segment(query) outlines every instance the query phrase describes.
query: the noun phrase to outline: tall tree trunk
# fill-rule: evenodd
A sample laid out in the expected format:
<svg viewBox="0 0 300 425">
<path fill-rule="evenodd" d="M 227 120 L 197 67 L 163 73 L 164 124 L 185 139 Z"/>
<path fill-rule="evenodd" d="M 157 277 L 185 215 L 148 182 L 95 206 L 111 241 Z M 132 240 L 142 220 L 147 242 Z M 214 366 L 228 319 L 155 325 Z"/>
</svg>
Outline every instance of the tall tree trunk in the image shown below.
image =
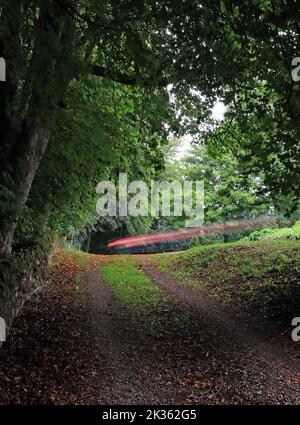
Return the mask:
<svg viewBox="0 0 300 425">
<path fill-rule="evenodd" d="M 43 134 L 43 130 L 37 118 L 34 123 L 30 123 L 17 134 L 17 141 L 15 145 L 16 149 L 12 150 L 11 162 L 15 164 L 13 176 L 13 189 L 15 206 L 17 206 L 16 211 L 9 224 L 2 227 L 0 247 L 0 255 L 9 254 L 11 250 L 14 232 L 20 213 L 24 206 L 31 188 L 38 167 L 46 149 L 49 139 L 47 135 Z M 21 144 L 17 142 L 21 140 Z"/>
<path fill-rule="evenodd" d="M 92 231 L 89 231 L 88 236 L 87 243 L 86 241 L 85 251 L 88 252 L 89 252 L 90 246 L 91 241 Z"/>
<path fill-rule="evenodd" d="M 72 77 L 72 73 L 65 65 L 65 59 L 73 56 L 72 45 L 75 35 L 72 19 L 68 13 L 63 13 L 58 3 L 50 0 L 41 4 L 38 9 L 38 18 L 36 24 L 36 37 L 33 42 L 34 48 L 28 64 L 22 74 L 19 69 L 14 69 L 16 63 L 10 43 L 15 39 L 22 40 L 21 33 L 22 24 L 18 24 L 17 35 L 11 34 L 7 45 L 5 39 L 0 42 L 0 55 L 7 59 L 7 82 L 0 84 L 0 125 L 1 129 L 0 172 L 0 202 L 3 207 L 0 213 L 0 255 L 11 253 L 14 231 L 25 204 L 38 168 L 47 146 L 49 138 L 47 129 L 53 118 L 57 105 L 61 100 Z M 18 1 L 12 0 L 12 3 L 7 2 L 6 9 L 3 13 L 5 23 L 9 29 L 15 22 L 15 8 Z M 16 41 L 16 48 L 19 55 L 23 54 Z M 19 13 L 20 20 L 25 18 Z M 69 0 L 74 5 L 76 0 Z M 26 55 L 22 60 L 27 61 Z M 16 108 L 21 105 L 20 110 Z"/>
</svg>

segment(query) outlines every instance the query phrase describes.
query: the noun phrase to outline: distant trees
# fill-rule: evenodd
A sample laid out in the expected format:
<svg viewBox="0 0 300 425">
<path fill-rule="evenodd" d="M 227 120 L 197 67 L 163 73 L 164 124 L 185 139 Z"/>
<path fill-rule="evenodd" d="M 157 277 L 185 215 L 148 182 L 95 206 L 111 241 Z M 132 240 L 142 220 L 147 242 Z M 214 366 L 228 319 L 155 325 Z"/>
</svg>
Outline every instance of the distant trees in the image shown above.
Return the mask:
<svg viewBox="0 0 300 425">
<path fill-rule="evenodd" d="M 189 151 L 180 159 L 174 161 L 170 161 L 166 167 L 165 176 L 171 180 L 181 178 L 193 181 L 204 181 L 204 197 L 205 211 L 204 216 L 205 224 L 224 223 L 230 221 L 255 218 L 274 213 L 274 207 L 268 189 L 263 185 L 261 176 L 257 176 L 248 174 L 243 174 L 243 168 L 234 155 L 228 152 L 216 154 L 204 146 L 193 145 Z M 177 226 L 180 227 L 184 226 L 184 217 L 172 217 L 163 224 L 165 228 Z M 225 233 L 224 239 L 226 242 L 228 238 Z"/>
<path fill-rule="evenodd" d="M 254 218 L 274 211 L 268 190 L 263 186 L 261 176 L 249 175 L 245 176 L 236 158 L 231 153 L 220 154 L 216 156 L 210 153 L 208 149 L 204 147 L 194 147 L 190 153 L 184 160 L 184 173 L 186 177 L 191 180 L 203 180 L 205 191 L 205 215 L 206 223 L 222 222 L 250 218 Z"/>
</svg>

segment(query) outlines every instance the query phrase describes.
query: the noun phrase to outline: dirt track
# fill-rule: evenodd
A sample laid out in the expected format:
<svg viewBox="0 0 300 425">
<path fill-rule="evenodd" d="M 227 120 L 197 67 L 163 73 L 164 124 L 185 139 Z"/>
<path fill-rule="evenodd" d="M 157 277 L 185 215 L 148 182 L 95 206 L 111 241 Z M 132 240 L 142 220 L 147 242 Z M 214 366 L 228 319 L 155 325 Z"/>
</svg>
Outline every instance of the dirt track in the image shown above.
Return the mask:
<svg viewBox="0 0 300 425">
<path fill-rule="evenodd" d="M 79 297 L 75 298 L 70 290 L 73 274 L 68 277 L 71 264 L 66 264 L 57 273 L 39 299 L 28 302 L 23 313 L 15 322 L 10 338 L 0 353 L 0 403 L 42 404 L 179 404 L 184 403 L 215 404 L 300 403 L 300 376 L 299 359 L 293 343 L 276 334 L 276 330 L 259 328 L 259 321 L 245 318 L 242 312 L 234 311 L 202 296 L 156 269 L 144 255 L 139 260 L 140 266 L 170 297 L 168 310 L 140 314 L 118 304 L 105 284 L 100 279 L 98 270 L 92 263 L 84 275 L 84 285 Z"/>
</svg>

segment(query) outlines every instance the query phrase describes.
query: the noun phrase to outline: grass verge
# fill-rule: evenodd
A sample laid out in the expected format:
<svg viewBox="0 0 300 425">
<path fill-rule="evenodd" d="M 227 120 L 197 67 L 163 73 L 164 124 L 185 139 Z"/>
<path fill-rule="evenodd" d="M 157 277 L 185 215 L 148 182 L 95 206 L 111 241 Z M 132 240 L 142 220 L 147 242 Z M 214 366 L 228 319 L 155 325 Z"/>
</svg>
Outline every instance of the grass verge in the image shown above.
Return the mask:
<svg viewBox="0 0 300 425">
<path fill-rule="evenodd" d="M 266 316 L 299 315 L 300 295 L 300 246 L 299 241 L 281 240 L 222 244 L 194 248 L 178 254 L 163 254 L 151 256 L 153 262 L 163 270 L 179 277 L 182 283 L 194 285 L 198 290 L 208 295 L 229 303 L 242 304 L 246 308 L 254 307 L 258 309 Z"/>
</svg>

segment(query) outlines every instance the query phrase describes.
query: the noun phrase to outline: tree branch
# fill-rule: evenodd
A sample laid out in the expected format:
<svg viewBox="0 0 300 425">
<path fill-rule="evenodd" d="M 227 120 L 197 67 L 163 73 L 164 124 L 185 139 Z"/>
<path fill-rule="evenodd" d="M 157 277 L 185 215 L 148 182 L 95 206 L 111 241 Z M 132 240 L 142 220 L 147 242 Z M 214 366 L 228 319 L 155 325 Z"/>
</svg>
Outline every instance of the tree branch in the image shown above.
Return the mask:
<svg viewBox="0 0 300 425">
<path fill-rule="evenodd" d="M 98 65 L 94 64 L 91 69 L 92 69 L 92 74 L 96 76 L 107 78 L 118 83 L 126 85 L 135 85 L 150 86 L 165 87 L 172 82 L 170 82 L 165 78 L 157 79 L 153 78 L 151 82 L 149 79 L 141 77 L 140 78 L 135 76 L 130 76 L 121 72 L 110 72 L 105 68 Z"/>
</svg>

